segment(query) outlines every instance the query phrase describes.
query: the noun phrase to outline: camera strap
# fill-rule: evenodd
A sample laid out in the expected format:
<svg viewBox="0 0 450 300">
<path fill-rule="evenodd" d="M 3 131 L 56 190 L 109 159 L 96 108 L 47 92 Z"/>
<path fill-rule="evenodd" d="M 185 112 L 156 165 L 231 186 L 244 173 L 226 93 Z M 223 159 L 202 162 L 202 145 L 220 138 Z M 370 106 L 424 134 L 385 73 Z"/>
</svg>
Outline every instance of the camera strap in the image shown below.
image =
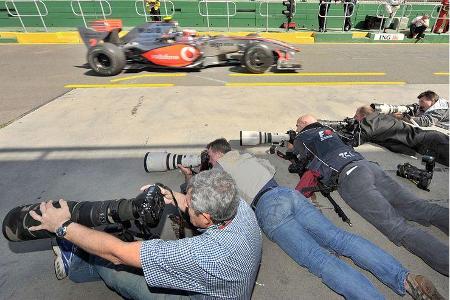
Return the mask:
<svg viewBox="0 0 450 300">
<path fill-rule="evenodd" d="M 176 234 L 179 239 L 185 237 L 185 230 L 184 215 L 180 208 L 179 207 L 178 202 L 172 190 L 168 187 L 160 183 L 156 183 L 156 185 L 160 186 L 170 192 L 173 199 L 175 205 L 177 209 L 179 216 L 176 221 L 179 225 L 178 233 Z M 171 220 L 173 221 L 174 219 L 172 218 Z"/>
</svg>

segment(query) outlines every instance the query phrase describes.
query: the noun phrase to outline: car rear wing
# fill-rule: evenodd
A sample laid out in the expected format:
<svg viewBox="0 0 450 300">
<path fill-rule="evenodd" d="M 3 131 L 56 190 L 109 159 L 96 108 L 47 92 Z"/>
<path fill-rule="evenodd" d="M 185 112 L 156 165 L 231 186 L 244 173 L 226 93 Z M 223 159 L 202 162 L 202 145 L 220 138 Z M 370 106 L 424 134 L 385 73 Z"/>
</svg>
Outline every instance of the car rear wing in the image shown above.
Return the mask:
<svg viewBox="0 0 450 300">
<path fill-rule="evenodd" d="M 103 41 L 106 42 L 110 42 L 114 44 L 120 44 L 120 39 L 118 34 L 122 29 L 122 20 L 118 19 L 113 19 L 111 20 L 95 20 L 90 23 L 90 28 L 78 27 L 78 31 L 80 36 L 84 43 L 88 48 L 96 46 L 99 43 Z"/>
<path fill-rule="evenodd" d="M 108 19 L 106 20 L 97 20 L 93 21 L 90 23 L 90 27 L 94 30 L 98 32 L 110 32 L 114 29 L 119 29 L 120 32 L 122 29 L 122 20 L 118 19 Z"/>
</svg>

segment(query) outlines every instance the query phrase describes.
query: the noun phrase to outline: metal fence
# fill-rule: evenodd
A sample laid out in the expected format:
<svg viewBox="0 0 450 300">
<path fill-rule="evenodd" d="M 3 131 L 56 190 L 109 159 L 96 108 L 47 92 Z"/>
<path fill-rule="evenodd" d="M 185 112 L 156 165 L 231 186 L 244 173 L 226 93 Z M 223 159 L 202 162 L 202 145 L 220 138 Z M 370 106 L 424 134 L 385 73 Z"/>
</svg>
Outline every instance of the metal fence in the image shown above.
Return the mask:
<svg viewBox="0 0 450 300">
<path fill-rule="evenodd" d="M 97 18 L 100 17 L 105 19 L 112 14 L 112 10 L 109 1 L 105 0 L 71 0 L 70 3 L 71 8 L 74 15 L 82 18 L 84 23 L 85 27 L 88 27 L 86 20 L 87 17 L 93 17 Z M 86 4 L 97 4 L 100 9 L 101 13 L 97 13 L 96 11 L 92 12 L 86 8 Z"/>
<path fill-rule="evenodd" d="M 227 22 L 227 30 L 230 31 L 230 18 L 236 16 L 237 12 L 237 7 L 236 2 L 227 0 L 200 0 L 198 3 L 198 11 L 200 16 L 205 17 L 207 22 L 208 30 L 210 30 L 210 18 L 217 17 L 226 18 Z M 210 13 L 211 6 L 217 6 L 219 4 L 220 6 L 224 6 L 226 14 L 218 14 Z"/>
<path fill-rule="evenodd" d="M 5 6 L 9 16 L 16 17 L 18 18 L 23 28 L 24 32 L 28 32 L 27 31 L 26 27 L 23 21 L 23 18 L 30 17 L 39 17 L 46 32 L 48 31 L 47 27 L 43 18 L 48 15 L 48 11 L 46 6 L 44 2 L 40 0 L 5 0 Z M 25 10 L 22 5 L 20 5 L 24 3 L 33 3 L 37 12 L 34 13 L 23 12 Z"/>
<path fill-rule="evenodd" d="M 239 3 L 243 3 L 230 0 L 199 0 L 197 3 L 198 15 L 206 20 L 208 31 L 212 26 L 211 19 L 226 20 L 226 29 L 231 30 L 231 22 L 237 15 Z M 5 6 L 9 16 L 18 18 L 25 32 L 27 32 L 24 19 L 30 17 L 38 17 L 46 32 L 48 31 L 45 23 L 45 19 L 48 15 L 47 7 L 44 0 L 5 0 Z M 69 2 L 73 15 L 81 18 L 85 27 L 88 27 L 88 18 L 101 18 L 106 19 L 113 14 L 110 0 L 70 0 Z M 319 4 L 318 0 L 313 2 L 317 4 L 318 12 L 318 16 L 325 18 L 325 23 L 329 18 L 337 19 L 342 18 L 342 26 L 337 30 L 345 30 L 345 20 L 356 14 L 359 6 L 351 2 L 327 2 Z M 147 11 L 145 4 L 145 0 L 137 0 L 133 2 L 136 15 L 144 17 L 147 22 L 151 16 L 174 16 L 176 9 L 176 2 L 165 0 L 160 0 L 160 12 L 156 15 Z M 256 15 L 263 17 L 265 30 L 268 32 L 270 20 L 282 16 L 281 11 L 270 11 L 270 7 L 276 8 L 281 6 L 281 0 L 260 0 L 256 2 Z M 440 17 L 440 11 L 443 9 L 442 4 L 425 0 L 414 0 L 416 7 L 421 4 L 430 6 L 430 3 L 436 3 L 430 11 L 420 10 L 421 13 L 427 13 L 430 17 L 430 21 L 444 20 L 448 20 L 448 14 L 444 17 Z M 377 9 L 376 16 L 382 20 L 386 20 L 390 17 L 385 8 L 383 2 L 359 0 L 361 2 L 378 4 Z M 413 12 L 411 4 L 412 0 L 408 0 L 408 3 L 401 5 L 395 17 L 400 18 L 411 16 Z M 344 6 L 342 10 L 336 14 L 337 10 L 334 10 L 334 14 L 327 13 L 321 13 L 320 7 L 323 5 L 336 6 Z M 296 4 L 295 12 L 304 11 L 307 4 L 311 12 L 311 2 L 303 2 L 297 1 Z M 279 6 L 269 5 L 277 2 Z M 351 11 L 348 9 L 350 5 L 354 7 Z M 383 30 L 381 21 L 379 31 Z M 28 4 L 27 8 L 22 4 Z M 435 29 L 433 25 L 430 31 Z M 30 10 L 34 7 L 34 11 Z"/>
</svg>

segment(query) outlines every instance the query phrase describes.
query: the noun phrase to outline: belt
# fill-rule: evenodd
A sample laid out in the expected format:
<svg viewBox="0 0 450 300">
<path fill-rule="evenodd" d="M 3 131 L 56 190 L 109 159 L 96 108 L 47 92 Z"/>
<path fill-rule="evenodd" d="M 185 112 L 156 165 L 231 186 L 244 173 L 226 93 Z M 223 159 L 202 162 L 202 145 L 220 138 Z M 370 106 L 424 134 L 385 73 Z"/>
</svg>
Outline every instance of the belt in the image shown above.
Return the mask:
<svg viewBox="0 0 450 300">
<path fill-rule="evenodd" d="M 276 187 L 277 186 L 273 186 L 271 187 L 270 187 L 266 189 L 261 192 L 259 192 L 257 196 L 254 199 L 251 204 L 252 205 L 250 205 L 253 210 L 256 210 L 257 205 L 262 196 L 269 191 Z"/>
</svg>

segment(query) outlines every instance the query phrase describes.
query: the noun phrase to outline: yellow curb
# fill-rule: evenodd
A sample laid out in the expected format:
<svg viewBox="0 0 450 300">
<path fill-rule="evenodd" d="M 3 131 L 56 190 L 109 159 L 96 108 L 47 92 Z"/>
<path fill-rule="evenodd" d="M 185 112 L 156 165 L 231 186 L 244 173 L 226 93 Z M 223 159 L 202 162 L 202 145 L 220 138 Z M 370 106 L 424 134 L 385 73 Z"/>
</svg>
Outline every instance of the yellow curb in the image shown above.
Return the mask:
<svg viewBox="0 0 450 300">
<path fill-rule="evenodd" d="M 258 32 L 258 35 L 264 38 L 276 39 L 276 40 L 288 43 L 297 44 L 313 44 L 314 42 L 313 32 Z M 217 32 L 211 31 L 209 32 L 199 32 L 199 35 L 203 36 L 206 35 L 214 36 L 218 35 L 231 36 L 246 36 L 249 34 L 253 34 L 256 32 Z"/>
<path fill-rule="evenodd" d="M 37 43 L 50 44 L 77 44 L 81 43 L 81 39 L 78 32 L 47 32 L 45 33 L 17 33 L 16 36 L 18 43 L 25 44 Z"/>
<path fill-rule="evenodd" d="M 352 33 L 352 37 L 353 39 L 366 38 L 368 36 L 368 32 L 354 32 Z"/>
<path fill-rule="evenodd" d="M 12 39 L 16 38 L 17 34 L 16 32 L 0 32 L 0 38 L 6 38 L 11 39 L 12 37 Z"/>
<path fill-rule="evenodd" d="M 47 44 L 58 44 L 62 43 L 71 44 L 80 44 L 82 41 L 77 31 L 72 32 L 47 32 L 43 33 L 41 32 L 37 33 L 9 32 L 0 32 L 0 38 L 16 38 L 19 44 L 30 44 L 34 43 Z M 314 44 L 314 37 L 312 36 L 312 32 L 285 32 L 287 33 L 279 32 L 260 32 L 259 35 L 264 38 L 269 38 L 288 43 L 295 44 Z M 244 36 L 256 32 L 199 32 L 199 35 L 207 35 Z M 122 31 L 118 36 L 124 36 L 128 31 Z"/>
</svg>

